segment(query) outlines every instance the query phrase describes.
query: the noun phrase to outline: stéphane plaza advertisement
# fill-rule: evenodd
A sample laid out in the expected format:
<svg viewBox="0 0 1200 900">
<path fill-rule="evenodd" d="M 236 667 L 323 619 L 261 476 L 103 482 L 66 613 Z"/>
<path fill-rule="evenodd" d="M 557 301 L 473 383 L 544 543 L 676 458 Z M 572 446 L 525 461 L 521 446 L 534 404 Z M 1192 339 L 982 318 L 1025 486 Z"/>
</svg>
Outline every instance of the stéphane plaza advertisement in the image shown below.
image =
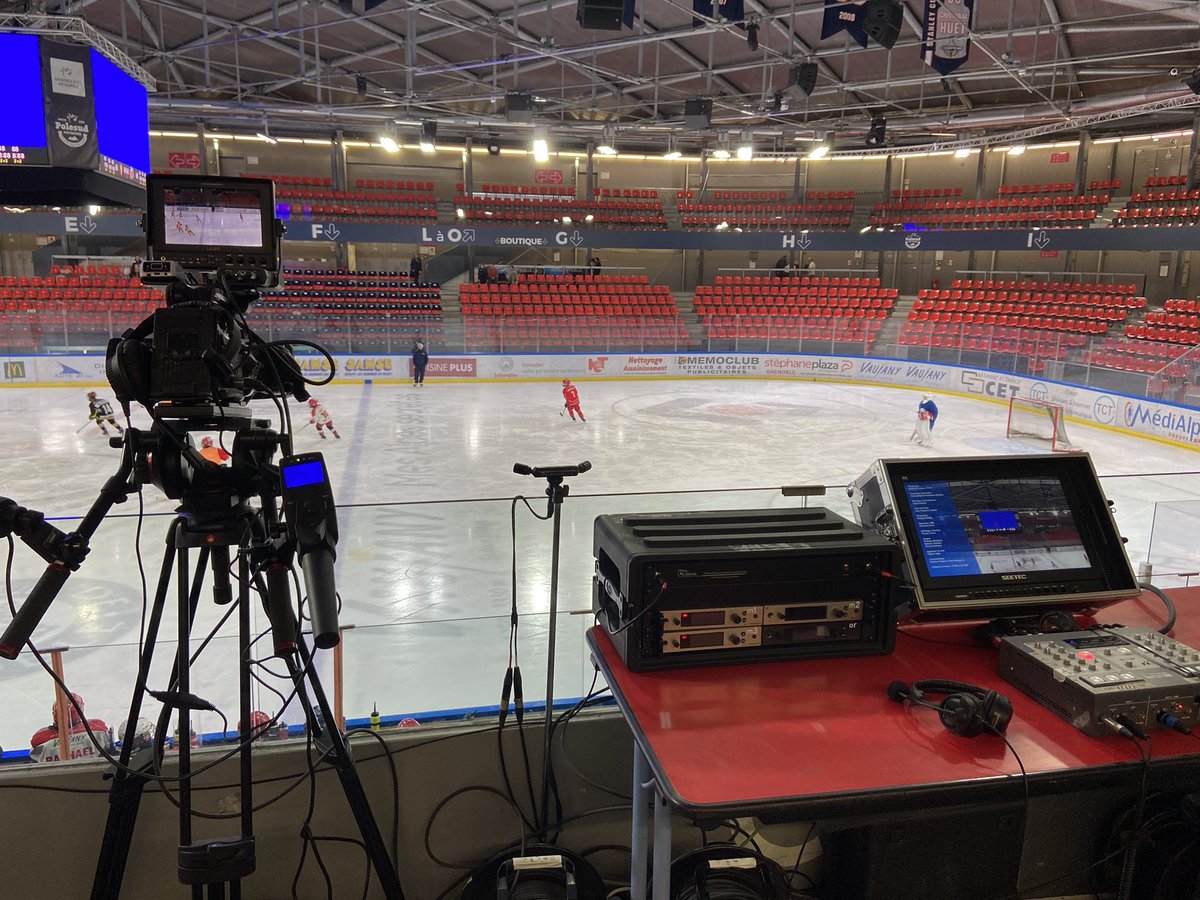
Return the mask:
<svg viewBox="0 0 1200 900">
<path fill-rule="evenodd" d="M 1006 405 L 1014 395 L 1060 404 L 1071 419 L 1200 449 L 1200 410 L 1176 404 L 985 369 L 897 359 L 767 353 L 531 354 L 437 354 L 435 347 L 426 370 L 426 382 L 446 381 L 473 382 L 522 380 L 671 378 L 676 379 L 736 378 L 840 381 L 933 391 L 976 398 Z M 0 356 L 0 386 L 49 386 L 105 383 L 103 355 Z M 413 373 L 410 355 L 335 354 L 338 382 L 383 383 L 408 381 Z M 316 379 L 328 374 L 329 364 L 324 356 L 297 356 L 301 369 Z"/>
</svg>

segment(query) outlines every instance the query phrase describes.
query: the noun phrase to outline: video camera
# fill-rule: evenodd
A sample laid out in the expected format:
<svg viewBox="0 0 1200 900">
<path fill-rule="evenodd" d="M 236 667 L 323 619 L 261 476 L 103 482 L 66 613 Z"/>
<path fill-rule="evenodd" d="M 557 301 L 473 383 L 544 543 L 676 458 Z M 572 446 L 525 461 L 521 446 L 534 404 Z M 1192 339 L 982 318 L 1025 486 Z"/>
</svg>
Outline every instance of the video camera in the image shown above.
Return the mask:
<svg viewBox="0 0 1200 900">
<path fill-rule="evenodd" d="M 142 283 L 166 286 L 165 304 L 135 328 L 109 342 L 105 371 L 116 395 L 126 410 L 133 399 L 150 408 L 160 403 L 159 414 L 165 416 L 182 406 L 208 403 L 224 409 L 251 399 L 287 393 L 302 401 L 308 397 L 298 365 L 285 346 L 268 344 L 255 337 L 246 326 L 245 315 L 262 290 L 281 284 L 283 224 L 275 217 L 274 183 L 268 179 L 229 178 L 151 174 L 147 182 L 147 210 L 141 221 L 147 240 L 147 257 L 141 267 Z"/>
</svg>

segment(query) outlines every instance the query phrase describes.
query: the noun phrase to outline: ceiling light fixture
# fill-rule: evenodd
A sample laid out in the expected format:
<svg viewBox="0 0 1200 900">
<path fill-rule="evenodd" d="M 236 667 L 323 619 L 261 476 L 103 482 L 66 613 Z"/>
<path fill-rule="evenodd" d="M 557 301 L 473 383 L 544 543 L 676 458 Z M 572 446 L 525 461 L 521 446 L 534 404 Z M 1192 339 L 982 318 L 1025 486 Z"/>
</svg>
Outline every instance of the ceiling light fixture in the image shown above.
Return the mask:
<svg viewBox="0 0 1200 900">
<path fill-rule="evenodd" d="M 1008 148 L 1007 153 L 1010 155 L 1021 155 L 1026 151 L 1026 147 L 1023 145 L 1016 145 Z"/>
<path fill-rule="evenodd" d="M 958 148 L 954 153 L 954 157 L 960 159 L 966 158 L 971 154 L 971 150 L 967 148 Z"/>
<path fill-rule="evenodd" d="M 399 151 L 399 145 L 396 139 L 394 123 L 388 125 L 384 132 L 379 136 L 379 143 L 382 148 L 389 153 L 395 153 Z"/>
<path fill-rule="evenodd" d="M 532 153 L 536 162 L 543 163 L 548 162 L 549 156 L 548 134 L 545 128 L 539 128 L 535 130 L 532 145 Z"/>
<path fill-rule="evenodd" d="M 747 161 L 753 159 L 753 132 L 749 129 L 744 129 L 741 135 L 741 140 L 737 150 L 737 159 Z"/>
<path fill-rule="evenodd" d="M 831 152 L 833 144 L 833 139 L 831 134 L 827 134 L 814 146 L 810 150 L 808 154 L 806 154 L 805 159 L 812 160 L 816 160 L 824 158 Z"/>
<path fill-rule="evenodd" d="M 436 152 L 437 121 L 427 120 L 422 123 L 421 137 L 419 143 L 420 149 L 426 153 L 431 153 Z"/>
<path fill-rule="evenodd" d="M 682 152 L 678 149 L 674 135 L 670 135 L 668 138 L 668 146 L 667 151 L 663 154 L 663 158 L 669 160 L 679 159 L 682 155 Z"/>
<path fill-rule="evenodd" d="M 611 125 L 604 125 L 601 143 L 596 147 L 597 152 L 604 156 L 616 156 L 618 152 L 615 145 L 615 128 Z"/>
</svg>

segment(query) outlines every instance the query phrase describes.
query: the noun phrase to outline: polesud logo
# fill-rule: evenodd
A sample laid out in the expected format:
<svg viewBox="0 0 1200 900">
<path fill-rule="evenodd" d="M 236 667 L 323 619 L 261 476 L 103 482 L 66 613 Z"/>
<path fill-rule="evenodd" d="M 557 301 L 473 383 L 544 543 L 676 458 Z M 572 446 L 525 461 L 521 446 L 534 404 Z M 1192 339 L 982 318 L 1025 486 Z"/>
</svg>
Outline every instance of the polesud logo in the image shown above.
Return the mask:
<svg viewBox="0 0 1200 900">
<path fill-rule="evenodd" d="M 83 146 L 88 142 L 91 132 L 89 124 L 73 112 L 66 115 L 58 117 L 54 122 L 55 133 L 59 140 L 66 146 L 73 149 L 77 149 Z"/>
</svg>

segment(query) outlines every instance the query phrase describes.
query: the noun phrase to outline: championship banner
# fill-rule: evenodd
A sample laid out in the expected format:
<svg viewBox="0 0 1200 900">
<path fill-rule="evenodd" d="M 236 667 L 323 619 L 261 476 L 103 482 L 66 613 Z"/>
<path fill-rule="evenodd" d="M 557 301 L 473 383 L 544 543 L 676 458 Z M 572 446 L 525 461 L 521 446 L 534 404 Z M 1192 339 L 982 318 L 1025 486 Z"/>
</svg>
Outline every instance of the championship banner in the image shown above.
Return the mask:
<svg viewBox="0 0 1200 900">
<path fill-rule="evenodd" d="M 41 59 L 48 149 L 52 166 L 96 170 L 100 164 L 95 117 L 90 48 L 82 45 L 55 43 L 41 39 Z"/>
<path fill-rule="evenodd" d="M 925 11 L 921 53 L 923 61 L 943 76 L 950 74 L 969 59 L 971 21 L 975 0 L 924 0 Z"/>
<path fill-rule="evenodd" d="M 821 36 L 823 40 L 844 30 L 865 50 L 868 43 L 868 37 L 864 28 L 865 16 L 864 5 L 843 0 L 825 0 L 825 6 Z"/>
</svg>

